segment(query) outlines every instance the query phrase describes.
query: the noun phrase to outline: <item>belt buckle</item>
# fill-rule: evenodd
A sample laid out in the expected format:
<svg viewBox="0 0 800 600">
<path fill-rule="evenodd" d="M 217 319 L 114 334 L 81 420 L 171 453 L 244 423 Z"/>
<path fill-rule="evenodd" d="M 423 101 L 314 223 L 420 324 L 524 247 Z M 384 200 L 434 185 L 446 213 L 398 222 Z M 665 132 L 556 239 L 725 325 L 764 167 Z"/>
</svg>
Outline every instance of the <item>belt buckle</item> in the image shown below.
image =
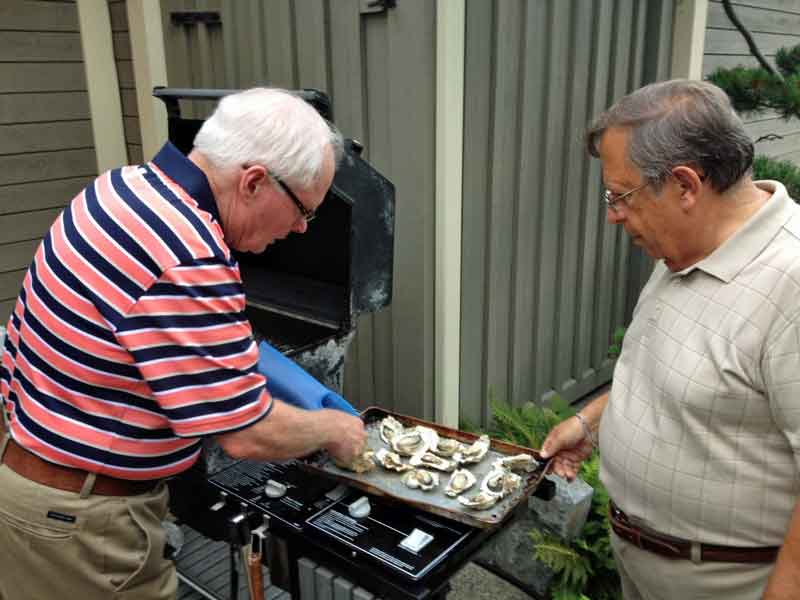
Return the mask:
<svg viewBox="0 0 800 600">
<path fill-rule="evenodd" d="M 691 562 L 698 565 L 703 562 L 702 557 L 702 544 L 696 541 L 690 541 L 690 558 Z"/>
</svg>

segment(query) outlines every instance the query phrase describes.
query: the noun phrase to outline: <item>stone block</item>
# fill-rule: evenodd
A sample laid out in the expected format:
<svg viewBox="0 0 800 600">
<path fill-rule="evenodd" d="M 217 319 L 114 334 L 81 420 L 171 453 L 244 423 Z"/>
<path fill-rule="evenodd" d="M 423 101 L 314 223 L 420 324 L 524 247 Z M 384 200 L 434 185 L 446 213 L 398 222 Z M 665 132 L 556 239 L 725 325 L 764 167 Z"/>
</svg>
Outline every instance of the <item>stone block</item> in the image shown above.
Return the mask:
<svg viewBox="0 0 800 600">
<path fill-rule="evenodd" d="M 530 536 L 531 530 L 544 528 L 568 541 L 579 536 L 588 516 L 594 489 L 580 479 L 570 482 L 555 476 L 547 476 L 556 484 L 556 494 L 551 500 L 545 501 L 535 497 L 529 498 L 527 509 L 499 532 L 479 551 L 474 561 L 517 585 L 528 593 L 536 597 L 547 597 L 554 574 L 549 568 L 534 558 L 534 543 Z"/>
<path fill-rule="evenodd" d="M 474 560 L 478 564 L 496 573 L 501 577 L 515 584 L 529 594 L 538 597 L 545 596 L 555 574 L 545 565 L 534 559 L 534 546 L 529 532 L 539 527 L 538 521 L 528 516 L 517 518 L 495 535 L 481 549 Z"/>
<path fill-rule="evenodd" d="M 529 498 L 528 506 L 534 518 L 540 524 L 566 541 L 572 540 L 579 536 L 591 509 L 593 493 L 593 488 L 579 478 L 569 483 L 563 478 L 548 474 L 547 478 L 554 482 L 556 487 L 555 497 L 547 502 L 533 496 Z"/>
</svg>

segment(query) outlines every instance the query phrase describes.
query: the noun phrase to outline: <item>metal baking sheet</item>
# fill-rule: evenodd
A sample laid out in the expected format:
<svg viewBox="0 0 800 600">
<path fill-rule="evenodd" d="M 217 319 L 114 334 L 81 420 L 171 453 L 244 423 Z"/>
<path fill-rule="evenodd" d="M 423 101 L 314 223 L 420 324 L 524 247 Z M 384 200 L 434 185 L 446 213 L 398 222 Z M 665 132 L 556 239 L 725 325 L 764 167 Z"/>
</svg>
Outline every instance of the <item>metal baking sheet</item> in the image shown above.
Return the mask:
<svg viewBox="0 0 800 600">
<path fill-rule="evenodd" d="M 471 510 L 462 506 L 457 499 L 446 496 L 444 490 L 451 474 L 432 470 L 439 475 L 439 486 L 428 492 L 409 488 L 401 482 L 402 475 L 378 466 L 371 472 L 359 474 L 337 467 L 331 457 L 325 452 L 318 452 L 304 463 L 308 469 L 327 474 L 374 495 L 386 496 L 429 512 L 480 528 L 492 527 L 501 523 L 512 513 L 516 506 L 530 495 L 537 487 L 549 468 L 549 462 L 543 463 L 532 473 L 519 473 L 523 478 L 522 484 L 518 490 L 501 500 L 491 508 L 483 510 Z M 480 436 L 407 416 L 396 414 L 377 407 L 365 409 L 362 415 L 368 435 L 368 446 L 375 451 L 386 446 L 380 438 L 379 431 L 380 421 L 387 416 L 393 416 L 407 427 L 422 425 L 434 429 L 442 437 L 454 438 L 469 445 Z M 539 453 L 532 449 L 492 439 L 488 454 L 477 464 L 465 465 L 476 477 L 476 484 L 465 493 L 469 496 L 478 493 L 481 481 L 488 474 L 497 458 L 523 453 L 531 454 L 541 462 Z"/>
</svg>

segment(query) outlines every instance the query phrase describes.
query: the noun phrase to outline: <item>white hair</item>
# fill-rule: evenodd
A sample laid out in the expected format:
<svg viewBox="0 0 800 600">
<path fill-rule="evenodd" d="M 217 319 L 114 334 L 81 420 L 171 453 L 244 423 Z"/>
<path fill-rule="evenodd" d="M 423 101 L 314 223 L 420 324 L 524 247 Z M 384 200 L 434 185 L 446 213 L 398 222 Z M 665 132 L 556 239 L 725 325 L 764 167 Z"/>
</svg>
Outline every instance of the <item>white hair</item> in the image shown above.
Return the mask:
<svg viewBox="0 0 800 600">
<path fill-rule="evenodd" d="M 319 177 L 327 150 L 331 150 L 336 164 L 342 153 L 342 137 L 336 128 L 325 120 L 311 105 L 289 91 L 275 88 L 254 88 L 223 97 L 212 115 L 203 123 L 194 141 L 194 147 L 208 159 L 215 168 L 225 169 L 250 164 L 264 165 L 274 175 L 305 188 L 311 187 Z"/>
</svg>

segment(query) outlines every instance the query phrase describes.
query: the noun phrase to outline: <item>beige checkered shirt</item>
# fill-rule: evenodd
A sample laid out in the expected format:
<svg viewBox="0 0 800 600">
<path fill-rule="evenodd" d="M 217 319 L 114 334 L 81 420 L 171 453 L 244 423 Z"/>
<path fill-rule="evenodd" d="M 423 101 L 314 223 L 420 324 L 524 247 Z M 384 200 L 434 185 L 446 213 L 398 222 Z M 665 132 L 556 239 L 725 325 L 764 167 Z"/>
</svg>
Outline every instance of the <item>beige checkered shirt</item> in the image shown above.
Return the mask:
<svg viewBox="0 0 800 600">
<path fill-rule="evenodd" d="M 769 201 L 733 236 L 708 257 L 684 271 L 672 274 L 660 261 L 639 298 L 615 371 L 609 400 L 600 427 L 601 477 L 614 501 L 629 514 L 656 531 L 706 543 L 740 546 L 779 545 L 783 541 L 800 487 L 800 211 L 780 183 L 764 181 L 757 185 L 773 193 Z"/>
</svg>

